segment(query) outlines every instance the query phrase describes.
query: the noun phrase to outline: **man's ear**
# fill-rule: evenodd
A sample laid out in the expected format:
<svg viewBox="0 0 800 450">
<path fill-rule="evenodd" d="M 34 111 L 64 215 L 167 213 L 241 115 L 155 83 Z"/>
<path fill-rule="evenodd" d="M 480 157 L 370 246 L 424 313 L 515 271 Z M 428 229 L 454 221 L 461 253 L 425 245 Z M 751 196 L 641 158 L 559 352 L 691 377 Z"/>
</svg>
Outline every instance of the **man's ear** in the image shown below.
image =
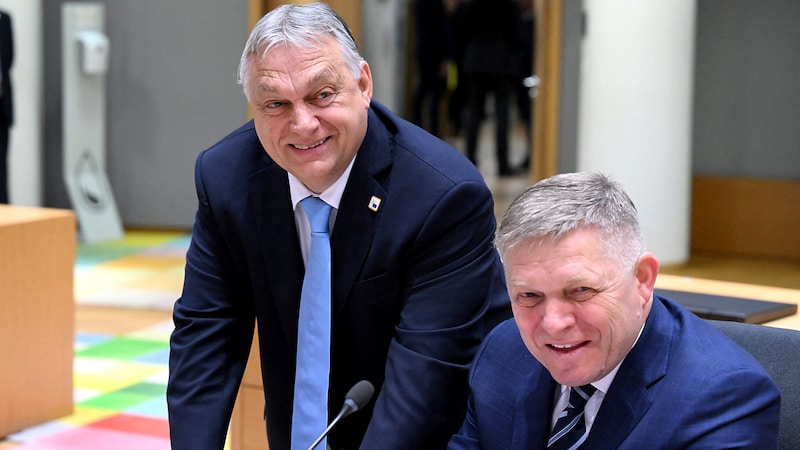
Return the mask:
<svg viewBox="0 0 800 450">
<path fill-rule="evenodd" d="M 638 287 L 640 295 L 647 301 L 651 298 L 658 272 L 659 266 L 657 258 L 651 253 L 645 251 L 637 260 L 635 268 L 635 275 L 638 281 Z"/>
<path fill-rule="evenodd" d="M 358 83 L 362 96 L 365 101 L 367 109 L 371 101 L 372 96 L 373 92 L 373 83 L 371 71 L 370 67 L 366 61 L 361 61 L 361 77 Z"/>
</svg>

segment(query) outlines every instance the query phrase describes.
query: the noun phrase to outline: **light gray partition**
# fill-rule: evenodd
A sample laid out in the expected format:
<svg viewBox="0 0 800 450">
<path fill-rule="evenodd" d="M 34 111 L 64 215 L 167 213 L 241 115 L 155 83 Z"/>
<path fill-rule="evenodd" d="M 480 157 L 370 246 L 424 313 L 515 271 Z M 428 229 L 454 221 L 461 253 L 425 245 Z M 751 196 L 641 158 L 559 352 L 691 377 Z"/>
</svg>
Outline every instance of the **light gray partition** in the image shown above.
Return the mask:
<svg viewBox="0 0 800 450">
<path fill-rule="evenodd" d="M 63 158 L 62 173 L 71 203 L 77 215 L 80 237 L 85 242 L 95 242 L 121 238 L 124 234 L 113 192 L 106 173 L 106 75 L 108 70 L 109 42 L 104 32 L 105 10 L 103 3 L 91 2 L 67 2 L 62 5 L 62 101 L 64 113 L 62 117 L 63 131 Z"/>
<path fill-rule="evenodd" d="M 800 180 L 800 82 L 800 2 L 781 0 L 699 0 L 697 15 L 697 34 L 692 163 L 695 175 L 793 180 Z"/>
<path fill-rule="evenodd" d="M 193 223 L 197 202 L 194 190 L 193 167 L 196 155 L 247 120 L 247 106 L 236 77 L 238 63 L 248 32 L 248 0 L 221 2 L 211 0 L 107 0 L 105 4 L 105 30 L 111 45 L 106 83 L 107 91 L 106 168 L 124 227 L 188 229 Z M 62 135 L 61 40 L 60 8 L 64 0 L 43 0 L 45 120 L 44 128 L 45 206 L 70 207 L 61 170 L 64 162 L 60 154 L 64 144 Z"/>
</svg>

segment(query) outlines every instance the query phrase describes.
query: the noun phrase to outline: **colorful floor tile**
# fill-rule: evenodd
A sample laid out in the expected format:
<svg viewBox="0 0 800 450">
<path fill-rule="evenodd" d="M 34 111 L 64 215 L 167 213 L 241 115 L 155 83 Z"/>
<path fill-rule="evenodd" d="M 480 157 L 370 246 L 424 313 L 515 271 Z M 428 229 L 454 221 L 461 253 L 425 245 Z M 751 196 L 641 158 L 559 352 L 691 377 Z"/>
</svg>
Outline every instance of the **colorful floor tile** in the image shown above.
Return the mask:
<svg viewBox="0 0 800 450">
<path fill-rule="evenodd" d="M 166 401 L 166 388 L 168 373 L 169 336 L 173 328 L 171 320 L 122 335 L 113 335 L 79 332 L 74 335 L 74 411 L 72 415 L 32 427 L 6 437 L 4 442 L 14 443 L 14 450 L 157 450 L 170 448 Z M 75 300 L 80 304 L 170 310 L 181 292 L 186 251 L 190 240 L 189 234 L 176 232 L 138 232 L 127 232 L 123 239 L 104 243 L 78 245 L 75 268 Z"/>
<path fill-rule="evenodd" d="M 174 303 L 182 287 L 185 256 L 190 240 L 190 235 L 180 232 L 154 232 L 138 231 L 126 233 L 122 239 L 94 244 L 82 244 L 78 246 L 74 278 L 76 302 L 82 304 L 165 310 L 171 310 Z"/>
<path fill-rule="evenodd" d="M 20 444 L 19 450 L 99 450 L 116 449 L 157 450 L 170 448 L 166 403 L 166 392 L 168 343 L 171 321 L 133 333 L 119 336 L 85 333 L 76 333 L 74 374 L 75 394 L 75 409 L 72 415 L 27 429 L 7 437 L 8 441 Z"/>
</svg>

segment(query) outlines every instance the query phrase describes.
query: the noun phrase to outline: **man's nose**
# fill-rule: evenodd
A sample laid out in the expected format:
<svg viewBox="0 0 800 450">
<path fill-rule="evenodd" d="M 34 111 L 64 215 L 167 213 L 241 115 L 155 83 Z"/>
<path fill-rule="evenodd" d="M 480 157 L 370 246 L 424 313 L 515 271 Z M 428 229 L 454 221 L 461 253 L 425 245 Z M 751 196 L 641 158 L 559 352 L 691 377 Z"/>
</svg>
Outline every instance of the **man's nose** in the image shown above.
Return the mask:
<svg viewBox="0 0 800 450">
<path fill-rule="evenodd" d="M 564 299 L 546 299 L 543 305 L 543 310 L 542 325 L 549 334 L 556 334 L 571 327 L 575 324 L 575 307 L 574 302 Z"/>
<path fill-rule="evenodd" d="M 307 105 L 296 105 L 293 110 L 292 124 L 294 128 L 299 130 L 310 129 L 316 127 L 319 121 L 313 109 Z"/>
</svg>

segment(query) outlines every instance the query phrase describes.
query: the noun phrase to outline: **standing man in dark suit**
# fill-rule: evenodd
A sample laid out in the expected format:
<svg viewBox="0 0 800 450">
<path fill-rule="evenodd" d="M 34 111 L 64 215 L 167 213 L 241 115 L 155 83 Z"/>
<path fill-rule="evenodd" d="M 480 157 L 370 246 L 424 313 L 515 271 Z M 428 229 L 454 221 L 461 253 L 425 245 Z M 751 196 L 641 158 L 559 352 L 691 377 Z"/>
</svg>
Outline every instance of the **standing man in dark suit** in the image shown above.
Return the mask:
<svg viewBox="0 0 800 450">
<path fill-rule="evenodd" d="M 560 174 L 533 185 L 513 202 L 499 223 L 495 242 L 503 260 L 514 317 L 493 330 L 478 353 L 470 374 L 471 396 L 467 418 L 448 448 L 498 450 L 559 448 L 614 449 L 777 449 L 780 393 L 768 374 L 751 355 L 709 324 L 676 303 L 653 293 L 658 267 L 656 256 L 646 252 L 635 207 L 620 185 L 597 173 Z M 561 428 L 560 415 L 574 416 L 569 412 L 582 400 L 586 406 L 575 411 L 574 432 L 554 433 Z M 575 437 L 572 448 L 563 441 Z"/>
<path fill-rule="evenodd" d="M 459 70 L 461 82 L 465 83 L 467 99 L 466 155 L 473 163 L 478 164 L 477 152 L 481 126 L 487 116 L 485 105 L 487 97 L 492 96 L 494 100 L 495 132 L 494 140 L 498 174 L 502 176 L 515 174 L 516 170 L 512 166 L 509 158 L 509 144 L 511 100 L 515 95 L 514 87 L 519 73 L 519 54 L 521 42 L 517 25 L 519 18 L 518 8 L 515 0 L 470 0 L 466 4 L 464 13 L 458 26 L 460 43 L 463 47 Z"/>
<path fill-rule="evenodd" d="M 437 136 L 441 136 L 439 123 L 441 111 L 440 104 L 447 87 L 447 73 L 448 63 L 452 62 L 454 49 L 454 39 L 450 15 L 443 0 L 416 0 L 413 5 L 415 52 L 417 68 L 417 78 L 412 103 L 412 121 Z"/>
<path fill-rule="evenodd" d="M 10 70 L 13 63 L 14 51 L 12 21 L 7 11 L 0 11 L 0 203 L 9 203 L 8 178 L 8 154 L 9 132 L 14 120 L 13 113 L 13 94 L 10 76 Z"/>
<path fill-rule="evenodd" d="M 511 315 L 500 262 L 492 243 L 495 225 L 491 193 L 475 167 L 455 149 L 372 100 L 372 76 L 345 24 L 326 4 L 281 5 L 259 20 L 245 46 L 238 73 L 255 118 L 204 152 L 196 159 L 195 176 L 199 205 L 187 259 L 184 288 L 175 305 L 167 397 L 173 449 L 221 449 L 257 321 L 266 409 L 266 424 L 270 449 L 306 448 L 311 443 L 291 443 L 300 297 L 309 237 L 308 221 L 299 202 L 308 196 L 318 197 L 333 207 L 330 222 L 331 283 L 330 384 L 327 398 L 319 398 L 315 405 L 327 409 L 329 420 L 337 413 L 349 388 L 362 379 L 374 384 L 376 395 L 366 408 L 349 417 L 327 437 L 331 449 L 443 449 L 466 415 L 468 367 L 483 337 L 494 324 Z"/>
</svg>

